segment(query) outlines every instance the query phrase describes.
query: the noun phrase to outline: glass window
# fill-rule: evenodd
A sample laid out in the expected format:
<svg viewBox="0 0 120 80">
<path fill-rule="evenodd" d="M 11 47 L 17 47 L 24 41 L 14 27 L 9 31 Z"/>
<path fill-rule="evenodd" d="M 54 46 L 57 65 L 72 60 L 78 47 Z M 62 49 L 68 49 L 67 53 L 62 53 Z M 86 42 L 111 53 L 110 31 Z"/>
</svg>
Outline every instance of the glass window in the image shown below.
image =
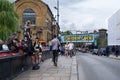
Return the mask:
<svg viewBox="0 0 120 80">
<path fill-rule="evenodd" d="M 27 9 L 23 12 L 22 19 L 22 23 L 24 26 L 27 20 L 28 22 L 28 19 L 31 23 L 31 24 L 35 25 L 36 16 L 35 12 L 31 9 L 29 9 L 31 8 Z"/>
</svg>

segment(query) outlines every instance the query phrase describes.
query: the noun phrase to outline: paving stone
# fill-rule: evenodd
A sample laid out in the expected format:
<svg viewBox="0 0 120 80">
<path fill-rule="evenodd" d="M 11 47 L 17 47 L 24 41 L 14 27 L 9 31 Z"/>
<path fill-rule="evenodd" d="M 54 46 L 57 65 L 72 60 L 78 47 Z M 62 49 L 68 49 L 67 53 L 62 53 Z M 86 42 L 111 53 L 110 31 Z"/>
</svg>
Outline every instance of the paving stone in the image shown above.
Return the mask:
<svg viewBox="0 0 120 80">
<path fill-rule="evenodd" d="M 16 80 L 29 80 L 29 78 L 15 78 L 17 79 L 13 79 Z"/>
<path fill-rule="evenodd" d="M 74 56 L 71 58 L 67 58 L 64 56 L 59 56 L 58 65 L 58 67 L 55 67 L 53 64 L 52 59 L 45 60 L 42 64 L 41 62 L 41 66 L 39 70 L 31 70 L 31 67 L 29 70 L 22 73 L 14 79 L 12 80 L 77 80 L 77 68 L 76 57 Z"/>
<path fill-rule="evenodd" d="M 77 77 L 77 75 L 72 75 L 70 80 L 78 80 Z"/>
<path fill-rule="evenodd" d="M 50 77 L 52 75 L 50 74 L 43 74 L 42 76 L 46 77 Z"/>
<path fill-rule="evenodd" d="M 45 77 L 41 78 L 41 80 L 56 80 L 56 78 L 54 77 Z"/>
<path fill-rule="evenodd" d="M 70 77 L 61 77 L 61 80 L 70 80 Z"/>
</svg>

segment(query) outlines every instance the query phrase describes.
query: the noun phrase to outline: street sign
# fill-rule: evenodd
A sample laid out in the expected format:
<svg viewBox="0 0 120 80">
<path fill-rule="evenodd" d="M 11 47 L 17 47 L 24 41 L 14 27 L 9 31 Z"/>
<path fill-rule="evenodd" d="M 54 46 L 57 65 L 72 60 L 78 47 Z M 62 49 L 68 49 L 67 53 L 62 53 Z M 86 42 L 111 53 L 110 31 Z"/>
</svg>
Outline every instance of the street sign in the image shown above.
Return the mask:
<svg viewBox="0 0 120 80">
<path fill-rule="evenodd" d="M 62 43 L 69 42 L 94 42 L 94 34 L 74 34 L 70 35 L 67 35 L 61 36 L 61 41 Z"/>
</svg>

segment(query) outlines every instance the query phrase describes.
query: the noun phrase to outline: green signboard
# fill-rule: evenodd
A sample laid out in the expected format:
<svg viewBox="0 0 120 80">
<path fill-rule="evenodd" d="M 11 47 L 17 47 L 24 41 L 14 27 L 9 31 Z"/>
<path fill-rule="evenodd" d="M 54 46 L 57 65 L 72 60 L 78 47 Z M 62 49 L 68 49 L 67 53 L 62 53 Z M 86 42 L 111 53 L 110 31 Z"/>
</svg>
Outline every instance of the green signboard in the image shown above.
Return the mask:
<svg viewBox="0 0 120 80">
<path fill-rule="evenodd" d="M 94 42 L 94 34 L 79 34 L 81 35 L 76 34 L 78 35 L 74 34 L 73 35 L 69 35 L 61 36 L 61 41 L 62 43 L 69 42 Z"/>
</svg>

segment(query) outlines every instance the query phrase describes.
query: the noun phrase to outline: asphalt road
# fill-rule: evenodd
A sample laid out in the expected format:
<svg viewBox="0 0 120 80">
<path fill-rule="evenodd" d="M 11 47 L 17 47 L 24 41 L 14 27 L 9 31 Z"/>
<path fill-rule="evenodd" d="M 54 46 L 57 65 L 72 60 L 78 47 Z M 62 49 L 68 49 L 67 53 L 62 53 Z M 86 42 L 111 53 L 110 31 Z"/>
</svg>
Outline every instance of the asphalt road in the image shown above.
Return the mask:
<svg viewBox="0 0 120 80">
<path fill-rule="evenodd" d="M 120 80 L 120 60 L 118 60 L 101 56 L 92 55 L 88 53 L 78 53 L 77 56 L 78 72 L 79 80 Z"/>
</svg>

